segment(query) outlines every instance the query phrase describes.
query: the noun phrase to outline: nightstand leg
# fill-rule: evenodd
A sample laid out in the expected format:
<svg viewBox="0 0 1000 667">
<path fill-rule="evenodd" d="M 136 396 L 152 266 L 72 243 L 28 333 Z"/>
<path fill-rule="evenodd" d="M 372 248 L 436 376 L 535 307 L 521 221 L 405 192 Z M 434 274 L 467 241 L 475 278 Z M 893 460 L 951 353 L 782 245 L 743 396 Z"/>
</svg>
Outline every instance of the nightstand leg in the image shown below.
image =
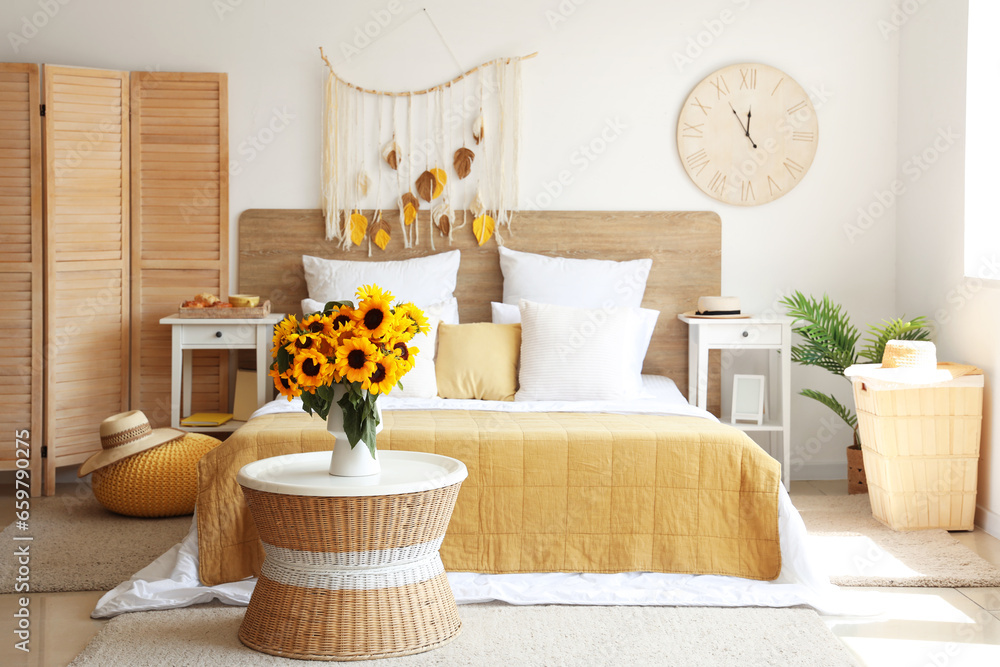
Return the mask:
<svg viewBox="0 0 1000 667">
<path fill-rule="evenodd" d="M 181 344 L 181 328 L 177 326 L 172 326 L 171 369 L 171 426 L 174 428 L 180 428 L 181 384 L 182 357 Z"/>
<path fill-rule="evenodd" d="M 709 370 L 708 365 L 709 351 L 706 347 L 699 345 L 697 359 L 697 407 L 707 410 L 707 394 Z"/>
<path fill-rule="evenodd" d="M 268 342 L 269 335 L 268 334 L 270 327 L 263 325 L 257 326 L 256 340 L 257 408 L 262 407 L 267 400 L 268 372 L 268 356 L 269 351 Z"/>
<path fill-rule="evenodd" d="M 182 387 L 183 409 L 183 416 L 191 416 L 192 402 L 193 372 L 193 350 L 188 349 L 182 351 L 182 379 L 181 383 Z"/>
</svg>

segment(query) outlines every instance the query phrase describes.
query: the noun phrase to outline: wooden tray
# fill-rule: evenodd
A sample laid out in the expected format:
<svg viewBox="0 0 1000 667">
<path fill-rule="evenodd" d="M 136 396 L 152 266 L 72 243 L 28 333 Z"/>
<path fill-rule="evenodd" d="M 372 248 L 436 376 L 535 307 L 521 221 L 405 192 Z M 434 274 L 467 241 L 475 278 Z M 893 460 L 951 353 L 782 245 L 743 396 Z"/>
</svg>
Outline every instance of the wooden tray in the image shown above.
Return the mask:
<svg viewBox="0 0 1000 667">
<path fill-rule="evenodd" d="M 268 300 L 256 307 L 206 308 L 189 308 L 179 307 L 178 318 L 195 319 L 253 319 L 266 317 L 271 311 L 271 302 Z"/>
</svg>

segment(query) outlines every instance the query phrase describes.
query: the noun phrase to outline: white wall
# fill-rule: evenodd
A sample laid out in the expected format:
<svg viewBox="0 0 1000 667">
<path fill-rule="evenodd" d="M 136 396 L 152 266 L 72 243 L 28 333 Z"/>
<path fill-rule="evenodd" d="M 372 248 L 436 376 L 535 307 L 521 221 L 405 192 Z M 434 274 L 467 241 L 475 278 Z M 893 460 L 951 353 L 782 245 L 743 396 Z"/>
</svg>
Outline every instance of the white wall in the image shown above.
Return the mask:
<svg viewBox="0 0 1000 667">
<path fill-rule="evenodd" d="M 938 358 L 975 364 L 985 370 L 987 383 L 983 442 L 981 451 L 977 523 L 1000 536 L 1000 460 L 997 430 L 992 422 L 1000 406 L 1000 396 L 992 389 L 1000 366 L 1000 346 L 997 334 L 1000 324 L 1000 268 L 984 261 L 973 274 L 993 276 L 993 282 L 963 277 L 963 229 L 966 216 L 987 214 L 996 225 L 996 211 L 964 211 L 966 57 L 968 0 L 928 3 L 908 21 L 900 35 L 900 94 L 899 155 L 902 162 L 927 151 L 931 157 L 935 135 L 950 128 L 959 139 L 931 165 L 914 188 L 901 199 L 898 206 L 897 273 L 899 307 L 909 312 L 933 312 L 938 325 Z"/>
<path fill-rule="evenodd" d="M 0 8 L 0 26 L 17 34 L 43 4 L 61 7 L 15 54 L 8 38 L 0 46 L 9 60 L 140 70 L 224 71 L 229 73 L 231 150 L 237 164 L 230 183 L 234 246 L 237 216 L 247 208 L 317 207 L 322 66 L 316 47 L 324 45 L 342 76 L 369 87 L 401 89 L 447 80 L 459 71 L 494 57 L 540 51 L 539 57 L 525 64 L 525 110 L 521 179 L 523 202 L 533 201 L 562 170 L 570 170 L 572 181 L 550 209 L 715 209 L 723 219 L 723 292 L 740 296 L 747 310 L 761 312 L 774 306 L 780 294 L 792 288 L 819 295 L 824 291 L 845 304 L 858 324 L 895 314 L 895 206 L 852 243 L 844 231 L 896 175 L 898 44 L 877 25 L 890 17 L 889 0 L 718 0 L 696 3 L 685 0 L 514 0 L 492 3 L 451 0 L 353 2 L 324 0 L 173 0 L 164 3 L 127 0 L 5 0 Z M 730 207 L 706 197 L 687 179 L 676 154 L 674 134 L 679 107 L 694 84 L 718 67 L 742 61 L 759 61 L 782 69 L 813 93 L 820 120 L 820 146 L 810 173 L 794 191 L 772 204 L 751 208 Z M 847 429 L 827 437 L 820 420 L 828 411 L 797 395 L 793 400 L 793 442 L 805 466 L 793 476 L 843 478 Z M 383 8 L 392 19 L 376 40 L 346 63 L 340 50 Z M 794 387 L 837 388 L 843 401 L 851 402 L 848 385 L 817 369 L 794 369 Z M 581 169 L 578 148 L 598 137 L 609 121 L 625 127 L 605 152 Z M 276 117 L 289 118 L 288 126 L 258 153 L 248 142 Z M 447 49 L 420 8 L 425 6 L 447 41 Z M 689 49 L 693 62 L 680 67 L 674 58 Z M 670 244 L 667 236 L 649 242 Z"/>
</svg>

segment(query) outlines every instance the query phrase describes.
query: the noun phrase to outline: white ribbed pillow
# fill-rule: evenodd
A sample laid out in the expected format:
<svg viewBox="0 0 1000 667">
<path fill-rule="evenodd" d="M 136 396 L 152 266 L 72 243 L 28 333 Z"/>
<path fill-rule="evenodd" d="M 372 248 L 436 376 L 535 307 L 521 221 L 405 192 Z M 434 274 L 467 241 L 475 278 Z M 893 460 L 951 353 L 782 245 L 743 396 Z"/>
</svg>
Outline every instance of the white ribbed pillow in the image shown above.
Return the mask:
<svg viewBox="0 0 1000 667">
<path fill-rule="evenodd" d="M 519 304 L 522 328 L 519 380 L 519 389 L 515 396 L 515 401 L 561 400 L 602 400 L 639 398 L 642 393 L 641 364 L 636 344 L 642 322 L 636 308 L 612 308 L 590 309 L 542 304 L 521 300 Z"/>
</svg>

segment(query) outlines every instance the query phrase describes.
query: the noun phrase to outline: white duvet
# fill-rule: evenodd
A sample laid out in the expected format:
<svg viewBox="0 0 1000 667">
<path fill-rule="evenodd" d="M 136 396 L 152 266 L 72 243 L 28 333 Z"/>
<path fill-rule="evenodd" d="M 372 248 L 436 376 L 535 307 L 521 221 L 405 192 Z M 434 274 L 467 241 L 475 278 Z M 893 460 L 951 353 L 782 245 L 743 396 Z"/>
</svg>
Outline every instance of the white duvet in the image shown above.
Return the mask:
<svg viewBox="0 0 1000 667">
<path fill-rule="evenodd" d="M 515 604 L 656 605 L 699 606 L 756 606 L 779 607 L 808 605 L 824 613 L 858 613 L 863 603 L 833 586 L 811 553 L 805 527 L 783 486 L 779 493 L 779 530 L 783 568 L 775 581 L 757 581 L 727 576 L 650 573 L 590 574 L 541 573 L 496 575 L 456 572 L 447 574 L 458 603 L 473 603 L 497 600 Z M 198 578 L 198 548 L 195 521 L 185 539 L 100 599 L 91 617 L 102 618 L 129 612 L 183 607 L 217 599 L 226 604 L 247 606 L 256 582 L 254 578 L 210 587 L 202 585 Z M 711 414 L 687 404 L 671 379 L 644 375 L 644 387 L 650 397 L 626 402 L 606 401 L 580 402 L 502 402 L 444 399 L 400 399 L 387 396 L 380 399 L 383 410 L 467 409 L 518 412 L 609 412 L 695 416 L 716 420 Z M 301 402 L 278 399 L 262 407 L 253 416 L 301 410 Z"/>
</svg>

